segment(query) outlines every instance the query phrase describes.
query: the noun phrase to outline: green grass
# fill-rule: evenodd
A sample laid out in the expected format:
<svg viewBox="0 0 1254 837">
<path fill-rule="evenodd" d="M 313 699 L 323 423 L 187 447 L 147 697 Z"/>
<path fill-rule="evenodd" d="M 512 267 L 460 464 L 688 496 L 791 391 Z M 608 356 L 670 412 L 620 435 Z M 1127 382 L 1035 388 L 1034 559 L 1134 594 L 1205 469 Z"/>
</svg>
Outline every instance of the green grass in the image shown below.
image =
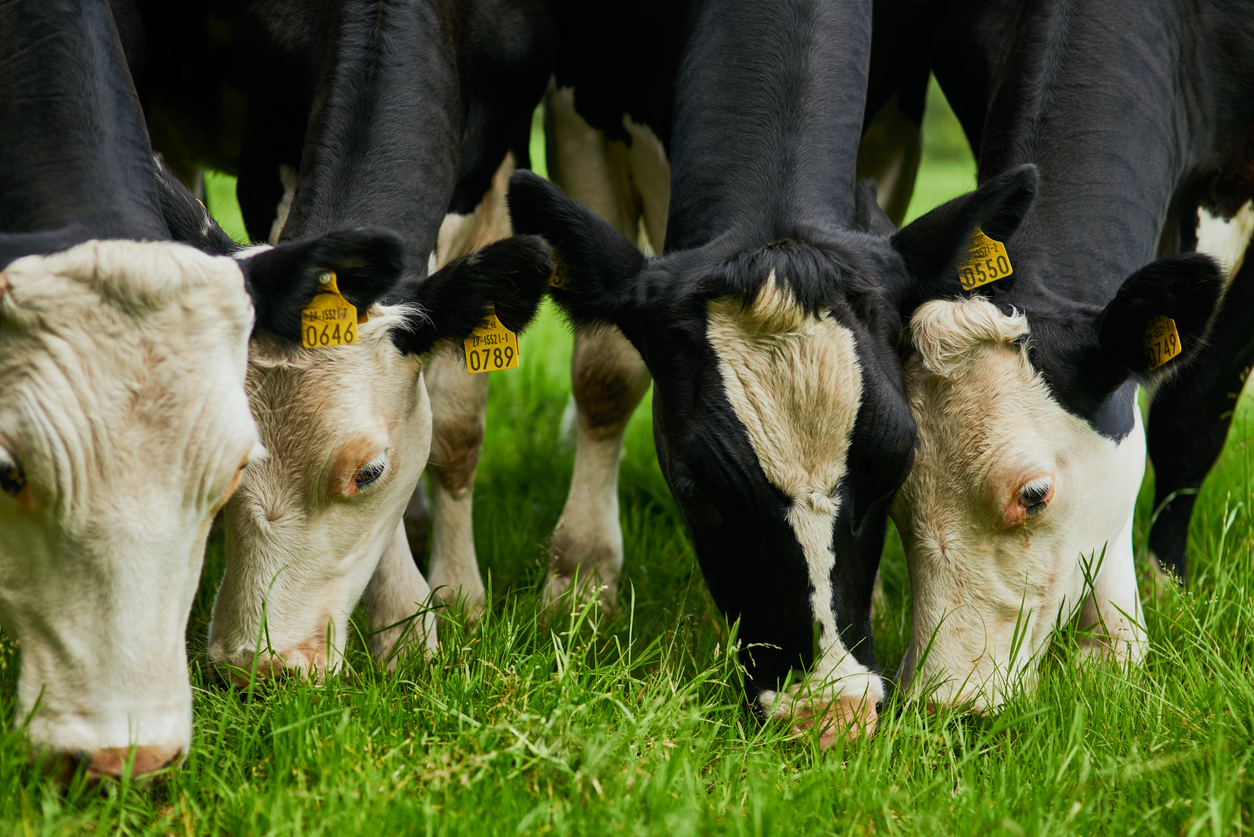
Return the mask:
<svg viewBox="0 0 1254 837">
<path fill-rule="evenodd" d="M 882 719 L 876 738 L 821 753 L 812 737 L 792 738 L 776 727 L 760 728 L 743 712 L 727 628 L 709 599 L 654 458 L 647 403 L 629 428 L 621 485 L 626 562 L 619 612 L 610 619 L 578 614 L 556 628 L 539 627 L 533 601 L 544 571 L 544 546 L 562 505 L 572 457 L 557 438 L 568 391 L 569 335 L 549 307 L 523 339 L 521 369 L 493 374 L 488 433 L 476 488 L 476 535 L 480 559 L 493 591 L 491 612 L 477 632 L 447 626 L 436 658 L 384 676 L 355 641 L 348 656 L 353 672 L 319 687 L 288 681 L 246 694 L 213 686 L 195 655 L 196 723 L 192 754 L 184 766 L 153 787 L 59 788 L 26 766 L 20 735 L 0 733 L 0 834 L 353 834 L 444 833 L 1011 834 L 1112 833 L 1220 835 L 1250 831 L 1254 794 L 1250 773 L 1254 732 L 1254 536 L 1249 441 L 1254 405 L 1244 401 L 1223 459 L 1202 491 L 1192 536 L 1193 591 L 1146 602 L 1151 649 L 1144 667 L 1130 674 L 1073 665 L 1078 639 L 1065 632 L 1045 656 L 1039 690 L 990 719 L 927 716 L 911 705 Z M 881 663 L 891 673 L 905 651 L 909 598 L 901 549 L 892 537 L 885 555 L 886 593 L 895 606 L 874 626 Z M 194 655 L 203 650 L 211 597 L 222 567 L 221 539 L 215 536 L 188 630 Z M 19 648 L 0 638 L 0 712 L 11 718 Z M 1142 543 L 1153 477 L 1143 491 L 1138 545 Z"/>
</svg>

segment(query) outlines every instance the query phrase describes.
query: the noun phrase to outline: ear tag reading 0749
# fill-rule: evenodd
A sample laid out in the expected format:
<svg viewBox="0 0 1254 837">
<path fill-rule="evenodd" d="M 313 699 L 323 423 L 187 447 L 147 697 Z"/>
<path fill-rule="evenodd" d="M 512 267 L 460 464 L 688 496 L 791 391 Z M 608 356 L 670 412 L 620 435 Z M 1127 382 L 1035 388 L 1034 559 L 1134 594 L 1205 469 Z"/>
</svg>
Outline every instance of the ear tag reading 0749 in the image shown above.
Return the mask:
<svg viewBox="0 0 1254 837">
<path fill-rule="evenodd" d="M 329 271 L 319 275 L 319 289 L 309 304 L 302 312 L 302 345 L 306 348 L 319 348 L 354 344 L 357 338 L 357 325 L 364 320 L 359 320 L 355 306 L 344 298 L 338 289 L 336 273 Z"/>
<path fill-rule="evenodd" d="M 977 227 L 974 233 L 967 260 L 958 266 L 958 276 L 963 289 L 968 291 L 1011 275 L 1013 271 L 1004 244 L 988 237 Z"/>
<path fill-rule="evenodd" d="M 517 335 L 506 328 L 495 314 L 494 307 L 490 307 L 486 322 L 475 330 L 464 342 L 464 347 L 468 372 L 473 373 L 514 369 L 519 366 L 519 347 Z"/>
<path fill-rule="evenodd" d="M 1180 341 L 1174 320 L 1165 316 L 1157 316 L 1148 321 L 1143 340 L 1144 349 L 1149 370 L 1155 370 L 1182 352 Z"/>
</svg>

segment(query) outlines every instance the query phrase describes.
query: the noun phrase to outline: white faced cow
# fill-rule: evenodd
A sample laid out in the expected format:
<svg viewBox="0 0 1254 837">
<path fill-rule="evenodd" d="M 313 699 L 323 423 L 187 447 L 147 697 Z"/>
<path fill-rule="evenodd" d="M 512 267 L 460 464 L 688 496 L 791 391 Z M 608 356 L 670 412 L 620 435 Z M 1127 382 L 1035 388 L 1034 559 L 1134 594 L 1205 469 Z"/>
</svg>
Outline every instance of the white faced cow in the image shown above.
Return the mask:
<svg viewBox="0 0 1254 837">
<path fill-rule="evenodd" d="M 138 105 L 106 5 L 78 3 L 74 15 L 40 2 L 0 6 L 0 122 L 5 153 L 0 160 L 0 607 L 0 625 L 22 645 L 15 725 L 26 726 L 35 747 L 69 763 L 83 761 L 93 776 L 152 772 L 175 762 L 190 746 L 191 706 L 184 633 L 210 523 L 238 483 L 241 470 L 265 456 L 244 390 L 248 341 L 255 328 L 290 339 L 322 271 L 339 271 L 345 290 L 366 305 L 400 276 L 400 244 L 391 233 L 346 233 L 238 260 L 212 256 L 168 239 L 159 185 Z"/>
<path fill-rule="evenodd" d="M 964 296 L 954 275 L 919 291 L 911 319 L 906 381 L 920 436 L 916 461 L 892 512 L 907 551 L 914 602 L 910 649 L 901 677 L 909 692 L 934 702 L 991 710 L 1033 682 L 1036 661 L 1057 624 L 1078 616 L 1086 653 L 1128 664 L 1142 659 L 1147 645 L 1133 562 L 1133 512 L 1144 469 L 1146 438 L 1137 401 L 1137 384 L 1155 387 L 1203 349 L 1225 284 L 1212 259 L 1198 254 L 1174 255 L 1145 265 L 1153 256 L 1196 247 L 1198 207 L 1231 216 L 1254 192 L 1249 173 L 1254 101 L 1236 91 L 1247 83 L 1254 65 L 1243 11 L 1202 11 L 1168 0 L 1129 10 L 1116 4 L 1090 4 L 1080 11 L 1052 1 L 1012 10 L 995 3 L 961 10 L 945 31 L 962 33 L 946 47 L 964 61 L 939 60 L 938 78 L 949 85 L 970 136 L 977 138 L 982 180 L 1029 161 L 1041 166 L 1041 194 L 1017 232 L 983 230 L 1004 244 L 1014 273 Z M 1229 311 L 1210 368 L 1191 370 L 1158 388 L 1149 431 L 1162 439 L 1158 484 L 1180 487 L 1183 463 L 1204 475 L 1230 422 L 1212 404 L 1231 410 L 1232 361 L 1250 362 L 1249 311 Z M 1159 408 L 1160 400 L 1192 392 L 1192 399 Z"/>
</svg>

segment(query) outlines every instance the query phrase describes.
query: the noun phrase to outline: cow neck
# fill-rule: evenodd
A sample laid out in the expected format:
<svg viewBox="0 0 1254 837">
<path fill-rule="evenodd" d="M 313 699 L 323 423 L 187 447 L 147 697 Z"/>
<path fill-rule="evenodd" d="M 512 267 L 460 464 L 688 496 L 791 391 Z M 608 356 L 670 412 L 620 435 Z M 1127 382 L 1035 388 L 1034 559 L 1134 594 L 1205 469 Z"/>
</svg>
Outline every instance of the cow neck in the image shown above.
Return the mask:
<svg viewBox="0 0 1254 837">
<path fill-rule="evenodd" d="M 672 144 L 672 187 L 666 246 L 668 250 L 696 248 L 732 231 L 751 244 L 763 244 L 793 235 L 801 227 L 846 229 L 853 225 L 855 165 L 865 100 L 870 48 L 870 3 L 859 0 L 814 4 L 786 0 L 763 4 L 748 0 L 710 0 L 699 9 L 678 81 Z"/>
<path fill-rule="evenodd" d="M 108 4 L 69 1 L 60 3 L 12 3 L 0 5 L 0 77 L 5 79 L 4 97 L 0 97 L 0 128 L 4 133 L 0 167 L 0 232 L 12 234 L 0 253 L 0 265 L 21 255 L 58 250 L 92 238 L 164 239 L 169 237 L 161 218 L 148 136 Z"/>
<path fill-rule="evenodd" d="M 1053 310 L 1066 301 L 1089 306 L 1105 306 L 1130 274 L 1155 258 L 1173 196 L 1185 172 L 1199 164 L 1198 143 L 1182 100 L 1178 34 L 1166 14 L 1130 13 L 1115 26 L 1102 14 L 1080 13 L 1064 0 L 1026 7 L 994 90 L 984 127 L 979 172 L 981 182 L 1023 163 L 1035 163 L 1041 170 L 1040 194 L 1008 246 L 1018 276 L 997 301 L 1029 309 L 1043 305 Z"/>
<path fill-rule="evenodd" d="M 404 235 L 413 270 L 424 272 L 456 184 L 460 142 L 467 118 L 459 88 L 453 36 L 454 16 L 438 3 L 376 4 L 342 4 L 339 21 L 329 20 L 320 47 L 325 59 L 310 64 L 319 68 L 304 146 L 299 184 L 282 235 L 282 240 L 299 240 L 342 228 L 376 225 L 390 228 Z"/>
</svg>

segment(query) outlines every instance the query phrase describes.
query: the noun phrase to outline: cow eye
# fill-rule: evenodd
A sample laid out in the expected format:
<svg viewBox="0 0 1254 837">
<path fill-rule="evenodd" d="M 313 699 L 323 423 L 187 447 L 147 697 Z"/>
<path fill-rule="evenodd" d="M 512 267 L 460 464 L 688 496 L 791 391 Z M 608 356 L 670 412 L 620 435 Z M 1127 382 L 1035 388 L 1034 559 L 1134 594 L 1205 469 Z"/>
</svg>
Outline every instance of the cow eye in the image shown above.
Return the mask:
<svg viewBox="0 0 1254 837">
<path fill-rule="evenodd" d="M 1026 516 L 1033 517 L 1038 515 L 1046 509 L 1052 500 L 1054 493 L 1054 486 L 1051 479 L 1047 477 L 1038 477 L 1028 481 L 1020 490 L 1020 503 Z"/>
<path fill-rule="evenodd" d="M 23 489 L 26 484 L 25 474 L 15 455 L 0 447 L 0 490 L 12 497 L 16 497 Z"/>
<path fill-rule="evenodd" d="M 386 454 L 381 454 L 373 460 L 360 468 L 357 472 L 355 479 L 358 490 L 363 490 L 380 479 L 386 470 L 387 462 Z"/>
</svg>

